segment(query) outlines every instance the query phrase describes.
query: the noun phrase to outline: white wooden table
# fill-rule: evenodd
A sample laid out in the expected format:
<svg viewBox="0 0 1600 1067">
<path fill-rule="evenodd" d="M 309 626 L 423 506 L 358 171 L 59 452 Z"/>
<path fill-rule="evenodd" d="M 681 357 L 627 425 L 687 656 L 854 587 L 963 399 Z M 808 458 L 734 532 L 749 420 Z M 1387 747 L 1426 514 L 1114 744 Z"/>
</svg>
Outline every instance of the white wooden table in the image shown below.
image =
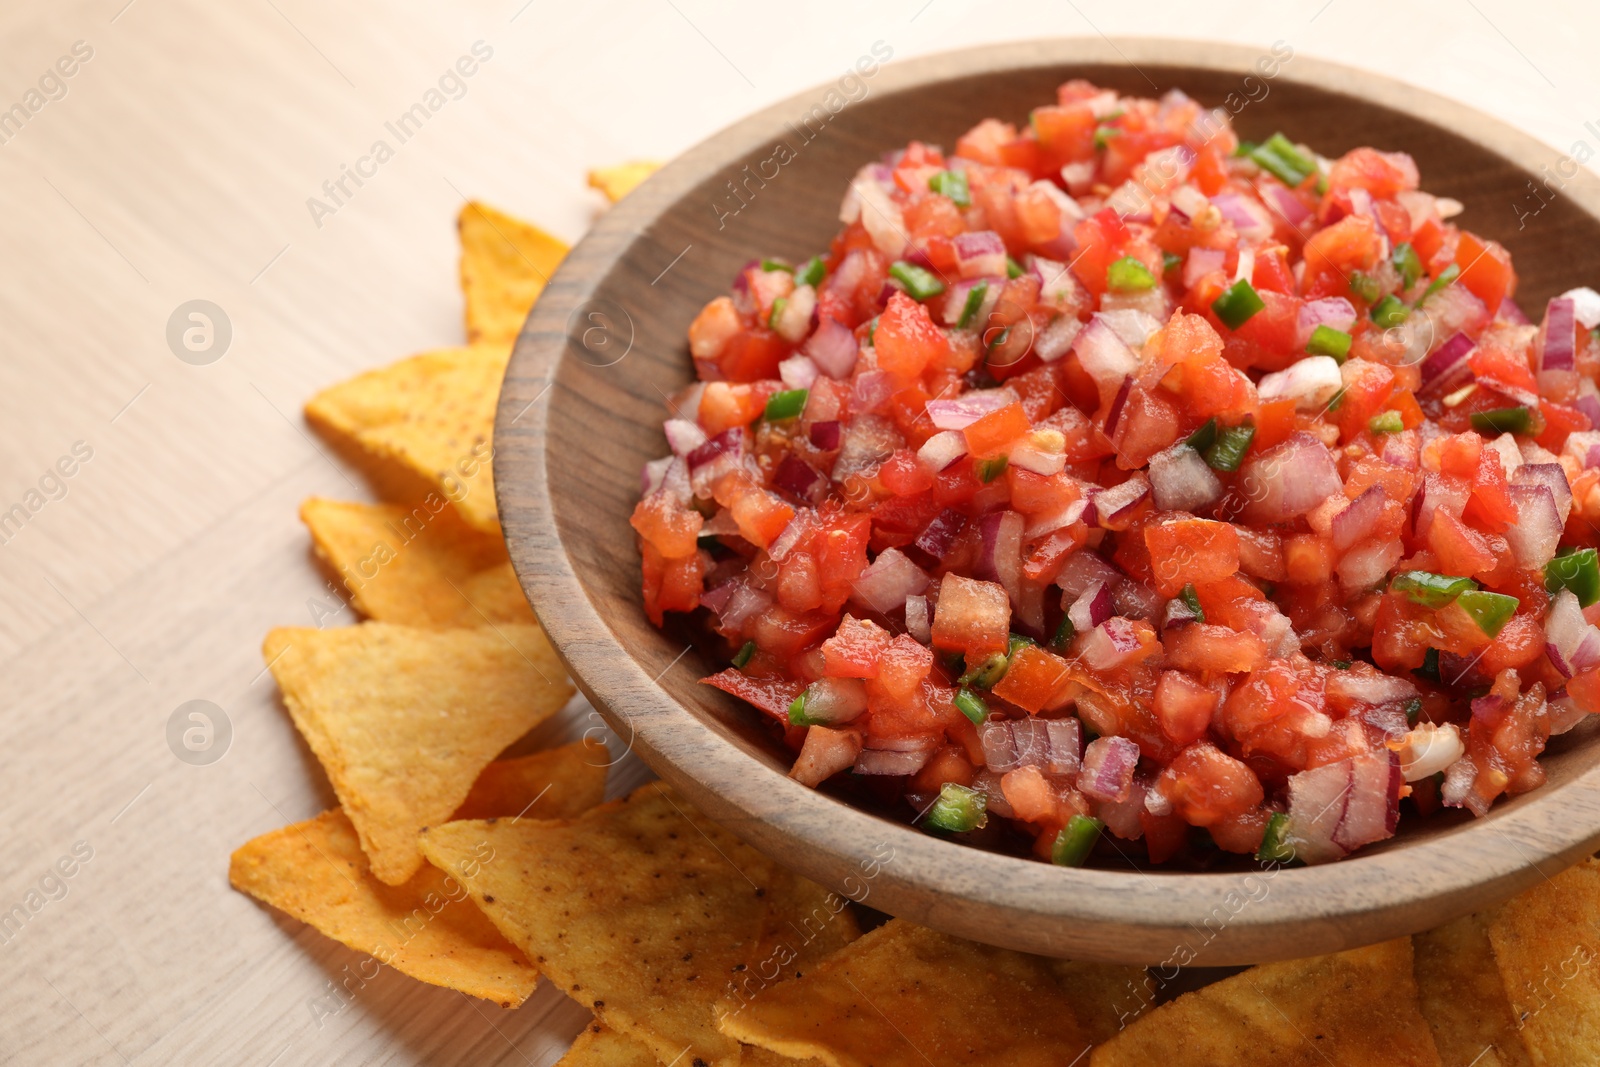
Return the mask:
<svg viewBox="0 0 1600 1067">
<path fill-rule="evenodd" d="M 330 594 L 311 564 L 296 505 L 311 493 L 363 498 L 367 491 L 304 430 L 298 406 L 315 389 L 371 366 L 460 338 L 453 215 L 464 197 L 482 197 L 575 241 L 602 204 L 582 183 L 587 167 L 638 157 L 669 157 L 746 112 L 838 75 L 879 40 L 901 56 L 1023 36 L 1149 33 L 1240 40 L 1370 67 L 1446 93 L 1512 121 L 1566 152 L 1579 140 L 1600 151 L 1600 78 L 1590 61 L 1600 8 L 1553 2 L 1542 15 L 1508 0 L 1377 4 L 1355 1 L 984 4 L 954 0 L 892 0 L 872 7 L 836 0 L 756 8 L 707 0 L 469 0 L 455 5 L 294 0 L 13 0 L 0 8 L 0 671 L 0 1060 L 19 1063 L 466 1063 L 551 1064 L 588 1015 L 547 988 L 512 1012 L 385 972 L 355 991 L 335 1014 L 316 1004 L 360 957 L 227 888 L 227 853 L 246 838 L 327 807 L 332 794 L 277 702 L 256 650 L 270 625 L 310 623 Z M 221 357 L 199 366 L 176 358 L 165 337 L 175 308 L 199 298 L 223 308 L 233 335 Z M 175 709 L 197 698 L 222 707 L 232 734 L 221 760 L 200 766 L 178 760 L 166 737 Z M 403 145 L 385 126 L 441 87 L 441 105 Z M 322 188 L 347 166 L 368 174 L 334 200 Z M 471 77 L 440 80 L 476 44 L 484 59 Z M 395 150 L 381 165 L 361 161 L 381 138 Z M 586 708 L 572 707 L 567 729 L 581 732 Z"/>
</svg>

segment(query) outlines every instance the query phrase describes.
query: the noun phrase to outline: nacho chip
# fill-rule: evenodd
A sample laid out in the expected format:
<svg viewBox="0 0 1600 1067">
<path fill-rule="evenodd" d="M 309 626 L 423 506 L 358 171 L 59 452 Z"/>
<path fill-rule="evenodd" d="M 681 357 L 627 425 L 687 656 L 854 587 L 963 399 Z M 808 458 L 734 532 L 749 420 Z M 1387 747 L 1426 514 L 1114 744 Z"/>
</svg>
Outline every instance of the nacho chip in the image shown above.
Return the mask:
<svg viewBox="0 0 1600 1067">
<path fill-rule="evenodd" d="M 468 202 L 457 217 L 461 249 L 460 278 L 465 300 L 465 321 L 469 343 L 488 342 L 510 345 L 517 337 L 534 302 L 570 248 L 565 243 L 534 226 L 480 202 Z"/>
<path fill-rule="evenodd" d="M 1277 1067 L 1325 1067 L 1329 1064 L 1382 1064 L 1386 1067 L 1440 1067 L 1440 1059 L 1419 1007 L 1410 939 L 1404 938 L 1336 954 L 1260 965 L 1179 998 L 1144 1015 L 1093 1053 L 1089 1067 L 1229 1067 L 1270 1063 Z"/>
<path fill-rule="evenodd" d="M 568 1052 L 554 1067 L 661 1067 L 662 1063 L 645 1044 L 607 1028 L 596 1020 L 579 1035 Z M 815 1061 L 800 1061 L 778 1056 L 766 1050 L 747 1046 L 742 1051 L 741 1067 L 822 1067 Z"/>
<path fill-rule="evenodd" d="M 1543 1066 L 1592 1063 L 1600 1044 L 1600 862 L 1592 858 L 1509 900 L 1492 919 L 1487 930 L 1494 956 L 1521 1037 L 1532 1063 Z"/>
<path fill-rule="evenodd" d="M 1495 963 L 1488 934 L 1492 913 L 1481 913 L 1461 918 L 1413 938 L 1415 957 L 1414 967 L 1423 1015 L 1430 1023 L 1441 1060 L 1449 1067 L 1474 1063 L 1478 1067 L 1527 1067 L 1530 1063 L 1517 1030 L 1508 995 Z"/>
<path fill-rule="evenodd" d="M 615 203 L 625 196 L 660 168 L 661 164 L 653 161 L 632 161 L 626 163 L 590 170 L 587 177 L 588 185 L 602 192 L 610 202 Z"/>
<path fill-rule="evenodd" d="M 738 1042 L 716 1031 L 711 1003 L 750 970 L 773 982 L 800 957 L 848 940 L 856 931 L 848 910 L 832 914 L 829 894 L 786 871 L 698 813 L 658 781 L 565 823 L 458 822 L 434 827 L 421 836 L 421 846 L 431 862 L 463 879 L 494 924 L 556 983 L 594 1011 L 606 1026 L 643 1043 L 661 1060 L 725 1067 L 741 1062 Z M 807 919 L 820 910 L 831 918 L 807 934 Z M 484 840 L 493 852 L 489 859 L 475 851 Z"/>
<path fill-rule="evenodd" d="M 786 1057 L 813 1057 L 840 1067 L 915 1067 L 964 1064 L 1057 1065 L 1068 1063 L 1116 1029 L 1115 996 L 1143 974 L 1139 968 L 1068 962 L 1037 957 L 954 938 L 895 919 L 793 980 L 767 988 L 721 1017 L 722 1032 Z"/>
<path fill-rule="evenodd" d="M 255 838 L 234 852 L 228 873 L 232 886 L 311 925 L 325 935 L 417 979 L 515 1007 L 533 993 L 538 972 L 466 898 L 467 891 L 458 881 L 427 865 L 401 886 L 388 886 L 374 879 L 354 827 L 340 809 L 331 809 L 314 818 Z M 462 810 L 473 807 L 483 816 L 573 817 L 603 799 L 605 772 L 591 744 L 580 743 L 487 767 Z"/>
<path fill-rule="evenodd" d="M 485 344 L 427 352 L 358 376 L 319 392 L 304 407 L 307 421 L 336 443 L 346 455 L 364 453 L 382 464 L 399 467 L 452 502 L 468 526 L 495 535 L 499 530 L 491 468 L 494 415 L 509 355 L 509 346 Z"/>
<path fill-rule="evenodd" d="M 375 621 L 335 629 L 279 628 L 268 634 L 262 649 L 296 725 L 325 769 L 343 808 L 358 832 L 376 878 L 392 886 L 408 880 L 423 862 L 415 838 L 424 827 L 446 820 L 464 801 L 483 768 L 507 746 L 562 707 L 574 691 L 540 628 L 521 624 L 434 632 Z"/>
<path fill-rule="evenodd" d="M 389 504 L 377 505 L 312 498 L 301 504 L 300 516 L 310 530 L 318 557 L 337 573 L 356 608 L 368 618 L 418 627 L 446 628 L 508 623 L 535 623 L 534 615 L 511 567 L 502 538 L 471 529 L 441 495 L 433 494 L 413 508 Z"/>
</svg>

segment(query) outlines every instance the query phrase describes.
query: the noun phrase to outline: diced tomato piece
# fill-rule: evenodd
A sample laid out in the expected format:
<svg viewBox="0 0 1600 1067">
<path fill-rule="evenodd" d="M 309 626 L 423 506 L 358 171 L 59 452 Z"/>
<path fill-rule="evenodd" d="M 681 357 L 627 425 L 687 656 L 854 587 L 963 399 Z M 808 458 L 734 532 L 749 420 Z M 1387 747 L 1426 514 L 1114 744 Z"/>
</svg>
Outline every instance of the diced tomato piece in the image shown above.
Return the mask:
<svg viewBox="0 0 1600 1067">
<path fill-rule="evenodd" d="M 711 685 L 743 700 L 787 725 L 789 706 L 806 686 L 804 681 L 781 676 L 756 677 L 735 668 L 729 668 L 700 680 L 705 684 Z"/>
<path fill-rule="evenodd" d="M 1469 231 L 1461 230 L 1455 261 L 1460 268 L 1459 282 L 1474 294 L 1490 309 L 1498 308 L 1505 298 L 1514 295 L 1517 281 L 1509 252 L 1497 242 L 1481 238 Z"/>
<path fill-rule="evenodd" d="M 634 510 L 630 523 L 640 536 L 649 541 L 664 559 L 675 559 L 689 556 L 697 550 L 697 540 L 705 519 L 700 513 L 682 505 L 665 492 L 658 492 L 642 498 Z"/>
<path fill-rule="evenodd" d="M 878 476 L 884 487 L 897 496 L 910 496 L 932 489 L 934 478 L 918 460 L 915 453 L 908 449 L 900 449 L 880 466 Z"/>
<path fill-rule="evenodd" d="M 1072 684 L 1067 660 L 1034 645 L 1024 645 L 1011 655 L 1010 664 L 1004 676 L 992 689 L 995 695 L 1033 714 L 1054 709 L 1065 703 Z"/>
<path fill-rule="evenodd" d="M 847 614 L 841 622 L 838 630 L 822 644 L 826 676 L 838 678 L 874 678 L 878 676 L 882 657 L 890 642 L 890 634 L 871 620 L 857 619 Z"/>
<path fill-rule="evenodd" d="M 1002 454 L 1019 438 L 1031 429 L 1031 425 L 1020 403 L 1013 403 L 983 416 L 965 428 L 963 432 L 970 452 L 976 459 L 988 458 Z"/>
<path fill-rule="evenodd" d="M 1305 269 L 1300 289 L 1309 298 L 1334 295 L 1350 295 L 1349 276 L 1354 271 L 1372 271 L 1380 255 L 1381 245 L 1374 223 L 1364 216 L 1350 215 L 1316 232 L 1306 243 L 1303 250 Z"/>
<path fill-rule="evenodd" d="M 1219 673 L 1245 673 L 1252 670 L 1267 658 L 1266 645 L 1255 635 L 1237 631 L 1224 626 L 1192 623 L 1167 632 L 1165 640 L 1167 653 L 1166 663 L 1175 669 Z"/>
<path fill-rule="evenodd" d="M 912 700 L 933 668 L 933 652 L 907 634 L 898 634 L 884 646 L 879 655 L 875 684 L 890 698 L 901 701 Z"/>
<path fill-rule="evenodd" d="M 1499 562 L 1482 535 L 1442 509 L 1435 512 L 1428 530 L 1428 544 L 1439 560 L 1446 573 L 1465 576 L 1474 576 L 1492 572 Z"/>
<path fill-rule="evenodd" d="M 1162 772 L 1155 787 L 1171 802 L 1174 812 L 1193 826 L 1210 826 L 1224 819 L 1239 816 L 1262 803 L 1264 791 L 1258 777 L 1242 762 L 1228 755 L 1210 743 L 1201 742 L 1184 749 Z"/>
<path fill-rule="evenodd" d="M 662 556 L 649 541 L 640 539 L 640 549 L 643 562 L 644 601 L 647 615 L 657 625 L 661 625 L 665 611 L 691 612 L 697 609 L 702 591 L 706 557 L 698 552 L 679 558 L 669 559 Z"/>
<path fill-rule="evenodd" d="M 1144 526 L 1144 540 L 1150 556 L 1157 592 L 1166 597 L 1176 596 L 1186 584 L 1218 581 L 1236 573 L 1240 566 L 1239 540 L 1233 526 L 1228 523 L 1199 519 L 1177 519 Z"/>
<path fill-rule="evenodd" d="M 1057 165 L 1090 159 L 1094 151 L 1094 136 L 1097 123 L 1091 108 L 1081 104 L 1069 104 L 1060 106 L 1045 106 L 1034 109 L 1031 116 L 1031 123 L 1041 147 L 1049 153 L 1053 160 L 1059 161 Z"/>
<path fill-rule="evenodd" d="M 958 574 L 946 574 L 943 579 L 932 625 L 932 638 L 935 648 L 961 652 L 974 662 L 1006 652 L 1009 641 L 1010 601 L 1005 589 L 998 584 L 971 579 Z"/>
<path fill-rule="evenodd" d="M 940 357 L 947 347 L 943 332 L 933 323 L 926 308 L 903 292 L 895 291 L 881 316 L 874 337 L 879 367 L 888 372 L 906 378 L 917 377 L 929 363 Z"/>
<path fill-rule="evenodd" d="M 1376 198 L 1392 198 L 1399 192 L 1417 189 L 1419 174 L 1415 163 L 1408 154 L 1396 152 L 1382 152 L 1370 147 L 1358 147 L 1337 160 L 1329 170 L 1328 183 L 1330 189 L 1362 188 Z"/>
<path fill-rule="evenodd" d="M 1155 693 L 1154 708 L 1162 729 L 1173 742 L 1179 745 L 1187 745 L 1205 737 L 1220 699 L 1217 691 L 1196 681 L 1192 676 L 1180 670 L 1164 670 L 1161 674 Z"/>
</svg>

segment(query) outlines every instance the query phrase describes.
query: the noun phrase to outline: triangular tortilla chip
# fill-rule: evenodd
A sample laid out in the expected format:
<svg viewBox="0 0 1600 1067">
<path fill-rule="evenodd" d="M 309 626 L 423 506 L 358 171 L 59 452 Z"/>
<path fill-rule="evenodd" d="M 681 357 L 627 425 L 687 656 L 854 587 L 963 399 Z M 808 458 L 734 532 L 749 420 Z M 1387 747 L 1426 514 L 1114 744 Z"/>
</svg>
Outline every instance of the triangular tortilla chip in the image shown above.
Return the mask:
<svg viewBox="0 0 1600 1067">
<path fill-rule="evenodd" d="M 1271 1063 L 1275 1067 L 1326 1067 L 1330 1064 L 1396 1067 L 1440 1067 L 1441 1061 L 1419 1006 L 1409 937 L 1336 954 L 1260 965 L 1179 998 L 1144 1015 L 1091 1054 L 1090 1067 L 1240 1067 Z"/>
<path fill-rule="evenodd" d="M 532 994 L 538 972 L 467 899 L 466 887 L 437 869 L 426 865 L 401 886 L 386 886 L 373 877 L 354 828 L 340 809 L 328 810 L 315 818 L 259 836 L 232 853 L 229 875 L 232 886 L 311 925 L 325 935 L 416 979 L 515 1007 Z M 591 744 L 580 743 L 487 767 L 464 807 L 483 813 L 480 817 L 570 818 L 602 801 L 606 773 Z"/>
<path fill-rule="evenodd" d="M 1429 1021 L 1442 1062 L 1450 1067 L 1475 1063 L 1476 1067 L 1528 1067 L 1531 1063 L 1525 1052 L 1508 997 L 1493 955 L 1488 934 L 1492 913 L 1481 913 L 1461 918 L 1413 938 L 1415 957 L 1414 969 L 1424 1016 Z"/>
<path fill-rule="evenodd" d="M 427 628 L 446 628 L 508 623 L 535 623 L 534 615 L 511 567 L 502 538 L 470 528 L 442 496 L 434 493 L 413 508 L 390 504 L 377 505 L 312 498 L 303 502 L 299 514 L 311 532 L 316 553 L 337 575 L 357 609 L 371 619 Z"/>
<path fill-rule="evenodd" d="M 1555 1066 L 1594 1063 L 1600 1044 L 1600 862 L 1592 858 L 1507 901 L 1491 920 L 1488 933 L 1498 969 L 1525 1047 L 1533 1064 Z"/>
<path fill-rule="evenodd" d="M 296 725 L 324 767 L 342 806 L 357 830 L 378 880 L 396 886 L 412 876 L 423 862 L 415 840 L 422 828 L 445 820 L 462 804 L 483 768 L 506 747 L 562 707 L 574 691 L 540 628 L 521 624 L 435 632 L 373 621 L 334 629 L 280 628 L 268 634 L 262 649 Z"/>
<path fill-rule="evenodd" d="M 512 343 L 520 332 L 528 312 L 569 249 L 567 244 L 534 226 L 480 202 L 470 202 L 463 207 L 457 220 L 461 249 L 460 278 L 465 300 L 465 323 L 469 342 Z"/>
<path fill-rule="evenodd" d="M 358 448 L 386 463 L 395 464 L 431 486 L 453 503 L 469 526 L 487 533 L 499 532 L 491 467 L 495 410 L 510 351 L 506 344 L 483 344 L 424 353 L 360 375 L 317 393 L 304 407 L 306 418 L 317 430 L 340 444 L 347 455 Z"/>
<path fill-rule="evenodd" d="M 789 873 L 701 815 L 659 781 L 565 823 L 455 822 L 428 830 L 420 843 L 430 862 L 461 877 L 494 924 L 553 980 L 612 1028 L 647 1045 L 660 1060 L 728 1067 L 741 1062 L 738 1042 L 716 1031 L 711 1003 L 751 970 L 773 982 L 802 954 L 849 940 L 856 932 L 853 918 L 828 892 Z M 829 918 L 807 938 L 806 919 L 821 914 Z M 478 862 L 477 847 L 487 840 L 494 858 Z"/>
<path fill-rule="evenodd" d="M 775 985 L 720 1017 L 722 1032 L 780 1055 L 798 1058 L 814 1057 L 837 1067 L 913 1067 L 992 1064 L 1039 1067 L 1067 1064 L 1116 1029 L 1116 997 L 1143 975 L 1139 968 L 1077 963 L 1027 955 L 955 938 L 895 919 L 791 981 Z"/>
<path fill-rule="evenodd" d="M 645 1044 L 610 1029 L 596 1020 L 580 1034 L 568 1052 L 554 1067 L 662 1067 L 662 1063 Z M 777 1055 L 763 1049 L 746 1046 L 742 1051 L 741 1067 L 823 1067 L 816 1061 L 799 1061 Z M 681 1067 L 682 1060 L 673 1067 Z"/>
<path fill-rule="evenodd" d="M 661 164 L 653 161 L 632 161 L 625 163 L 590 170 L 587 177 L 589 186 L 602 192 L 610 202 L 616 203 L 639 185 L 660 168 Z"/>
</svg>

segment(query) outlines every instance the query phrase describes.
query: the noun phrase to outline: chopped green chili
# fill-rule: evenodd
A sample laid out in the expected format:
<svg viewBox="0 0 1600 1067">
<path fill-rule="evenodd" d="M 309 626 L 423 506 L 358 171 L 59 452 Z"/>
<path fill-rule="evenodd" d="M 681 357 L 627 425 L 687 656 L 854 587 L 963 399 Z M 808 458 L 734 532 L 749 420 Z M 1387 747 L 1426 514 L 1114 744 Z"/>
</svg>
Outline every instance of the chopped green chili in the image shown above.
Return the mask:
<svg viewBox="0 0 1600 1067">
<path fill-rule="evenodd" d="M 954 701 L 955 706 L 971 721 L 975 724 L 982 724 L 987 720 L 990 710 L 984 699 L 966 688 L 962 688 L 957 691 Z"/>
<path fill-rule="evenodd" d="M 1007 672 L 1010 662 L 1006 655 L 997 653 L 978 665 L 967 670 L 959 679 L 959 686 L 988 689 L 1001 680 Z"/>
<path fill-rule="evenodd" d="M 1190 610 L 1198 622 L 1205 623 L 1205 613 L 1200 603 L 1195 586 L 1191 583 L 1184 585 L 1179 594 L 1179 598 Z"/>
<path fill-rule="evenodd" d="M 1094 132 L 1093 145 L 1096 150 L 1104 150 L 1111 139 L 1121 135 L 1122 131 L 1118 128 L 1106 126 L 1098 126 Z"/>
<path fill-rule="evenodd" d="M 1006 470 L 1008 463 L 1008 457 L 1003 455 L 998 457 L 977 461 L 977 473 L 981 481 L 985 484 L 991 483 Z"/>
<path fill-rule="evenodd" d="M 968 328 L 982 307 L 987 296 L 988 286 L 987 281 L 980 281 L 969 289 L 956 327 L 963 329 Z"/>
<path fill-rule="evenodd" d="M 1163 265 L 1162 267 L 1163 273 L 1169 273 L 1177 268 L 1184 263 L 1184 257 L 1172 253 L 1163 251 L 1162 256 Z"/>
<path fill-rule="evenodd" d="M 1120 258 L 1110 264 L 1107 270 L 1107 287 L 1114 292 L 1136 292 L 1150 290 L 1156 285 L 1158 280 L 1145 264 L 1135 257 L 1128 255 Z"/>
<path fill-rule="evenodd" d="M 1552 559 L 1545 567 L 1545 589 L 1553 594 L 1565 589 L 1572 591 L 1577 597 L 1581 606 L 1588 607 L 1600 599 L 1600 554 L 1594 547 L 1578 550 L 1570 550 Z"/>
<path fill-rule="evenodd" d="M 785 310 L 788 304 L 788 297 L 778 297 L 773 302 L 769 315 L 767 324 L 769 328 L 776 329 Z"/>
<path fill-rule="evenodd" d="M 805 407 L 809 390 L 803 389 L 781 391 L 774 394 L 768 399 L 763 416 L 769 421 L 778 421 L 799 416 Z"/>
<path fill-rule="evenodd" d="M 808 717 L 805 712 L 807 692 L 803 690 L 789 705 L 787 714 L 790 725 L 797 726 L 809 726 L 814 724 Z"/>
<path fill-rule="evenodd" d="M 1253 421 L 1246 421 L 1236 426 L 1220 430 L 1215 441 L 1203 454 L 1206 463 L 1213 469 L 1226 472 L 1237 471 L 1256 433 L 1256 428 Z"/>
<path fill-rule="evenodd" d="M 1006 258 L 1007 277 L 1011 279 L 1018 278 L 1024 273 L 1024 269 L 1019 262 L 1009 256 Z"/>
<path fill-rule="evenodd" d="M 1422 703 L 1420 698 L 1411 698 L 1405 706 L 1405 710 L 1407 721 L 1409 726 L 1416 726 L 1420 719 L 1420 715 L 1422 710 Z"/>
<path fill-rule="evenodd" d="M 1452 262 L 1432 281 L 1418 301 L 1419 305 L 1428 298 L 1456 280 L 1460 274 L 1460 266 Z"/>
<path fill-rule="evenodd" d="M 736 668 L 742 669 L 751 659 L 756 649 L 756 643 L 752 640 L 745 643 L 733 658 L 732 665 Z"/>
<path fill-rule="evenodd" d="M 1376 277 L 1359 271 L 1352 271 L 1348 280 L 1351 293 L 1367 303 L 1376 302 L 1381 294 L 1381 284 Z"/>
<path fill-rule="evenodd" d="M 1218 424 L 1215 417 L 1211 417 L 1188 437 L 1185 443 L 1196 451 L 1203 453 L 1210 448 L 1217 438 L 1218 430 Z"/>
<path fill-rule="evenodd" d="M 1057 628 L 1051 642 L 1051 647 L 1058 650 L 1064 649 L 1075 635 L 1075 627 L 1069 616 L 1064 614 Z"/>
<path fill-rule="evenodd" d="M 924 268 L 902 260 L 892 264 L 889 269 L 889 276 L 899 282 L 914 299 L 923 301 L 945 292 L 945 285 L 935 274 Z"/>
<path fill-rule="evenodd" d="M 1484 433 L 1503 433 L 1524 434 L 1530 432 L 1533 422 L 1532 412 L 1528 407 L 1519 406 L 1476 412 L 1470 416 L 1470 423 L 1474 429 Z"/>
<path fill-rule="evenodd" d="M 952 782 L 947 782 L 941 788 L 940 795 L 929 809 L 925 818 L 925 824 L 930 827 L 951 832 L 966 832 L 980 828 L 986 824 L 986 796 L 983 792 Z"/>
<path fill-rule="evenodd" d="M 1399 297 L 1391 294 L 1385 296 L 1370 309 L 1370 319 L 1380 327 L 1386 329 L 1401 325 L 1408 317 L 1410 309 Z"/>
<path fill-rule="evenodd" d="M 794 273 L 794 267 L 786 262 L 778 259 L 762 259 L 760 262 L 760 269 L 765 272 L 781 271 L 790 273 Z"/>
<path fill-rule="evenodd" d="M 1331 357 L 1342 365 L 1346 360 L 1353 340 L 1351 334 L 1325 325 L 1318 325 L 1313 331 L 1305 348 L 1311 354 Z"/>
<path fill-rule="evenodd" d="M 1398 411 L 1389 410 L 1374 416 L 1369 420 L 1368 430 L 1374 434 L 1391 434 L 1398 433 L 1404 430 L 1402 415 Z"/>
<path fill-rule="evenodd" d="M 1221 321 L 1231 330 L 1237 330 L 1266 305 L 1247 279 L 1241 278 L 1212 302 L 1211 307 Z"/>
<path fill-rule="evenodd" d="M 966 207 L 971 205 L 969 181 L 964 171 L 940 171 L 929 179 L 929 187 L 931 191 L 947 197 L 960 207 Z"/>
<path fill-rule="evenodd" d="M 1471 578 L 1444 575 L 1418 570 L 1412 570 L 1395 575 L 1390 584 L 1390 589 L 1406 596 L 1411 602 L 1430 609 L 1439 609 L 1456 600 L 1461 594 L 1479 588 Z"/>
<path fill-rule="evenodd" d="M 1100 819 L 1075 814 L 1058 834 L 1052 846 L 1052 862 L 1057 865 L 1071 867 L 1083 866 L 1105 826 Z"/>
<path fill-rule="evenodd" d="M 1401 278 L 1403 288 L 1410 289 L 1422 275 L 1423 269 L 1419 256 L 1409 242 L 1402 242 L 1394 248 L 1391 260 Z"/>
<path fill-rule="evenodd" d="M 1257 861 L 1286 863 L 1295 860 L 1296 852 L 1287 839 L 1288 813 L 1278 812 L 1271 815 L 1256 855 Z"/>
<path fill-rule="evenodd" d="M 1472 590 L 1460 594 L 1456 601 L 1478 625 L 1485 635 L 1494 639 L 1514 615 L 1519 603 L 1518 597 L 1480 590 Z"/>
<path fill-rule="evenodd" d="M 796 283 L 800 285 L 810 285 L 814 287 L 822 281 L 826 274 L 826 268 L 822 257 L 816 256 L 809 260 L 796 271 Z"/>
<path fill-rule="evenodd" d="M 1348 660 L 1335 660 L 1330 663 L 1331 668 L 1338 670 L 1349 670 L 1353 666 L 1352 661 Z"/>
</svg>

